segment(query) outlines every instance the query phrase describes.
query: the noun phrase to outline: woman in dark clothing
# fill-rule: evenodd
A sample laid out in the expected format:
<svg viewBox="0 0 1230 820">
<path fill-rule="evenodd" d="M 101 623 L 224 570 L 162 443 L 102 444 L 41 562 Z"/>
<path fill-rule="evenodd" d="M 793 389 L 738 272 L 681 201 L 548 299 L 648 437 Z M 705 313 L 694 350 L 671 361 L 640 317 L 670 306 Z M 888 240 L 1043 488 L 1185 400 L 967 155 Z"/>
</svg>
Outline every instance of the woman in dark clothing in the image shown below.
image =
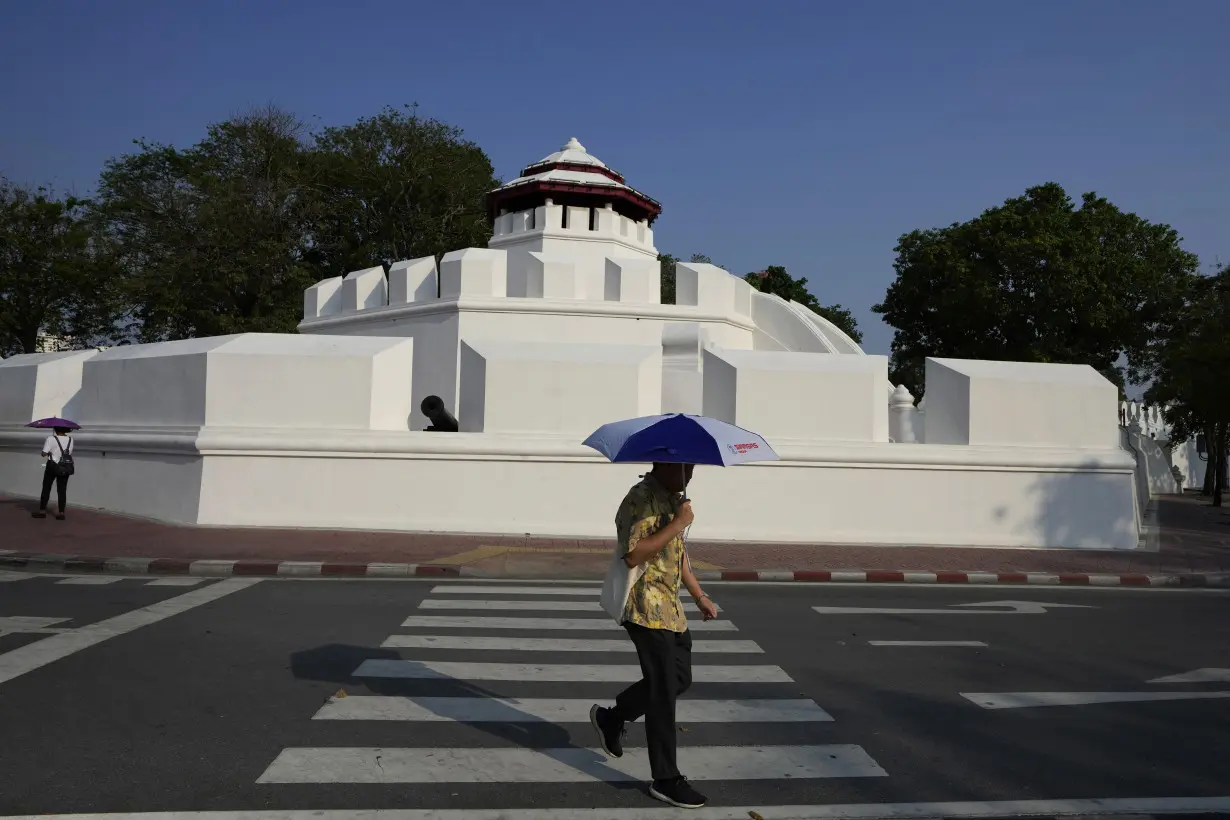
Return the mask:
<svg viewBox="0 0 1230 820">
<path fill-rule="evenodd" d="M 62 468 L 72 465 L 73 440 L 67 427 L 55 427 L 54 435 L 48 436 L 44 443 L 41 455 L 46 459 L 39 508 L 32 516 L 36 518 L 46 518 L 51 489 L 54 482 L 57 490 L 58 511 L 55 517 L 59 520 L 65 520 L 67 482 L 71 471 Z"/>
</svg>

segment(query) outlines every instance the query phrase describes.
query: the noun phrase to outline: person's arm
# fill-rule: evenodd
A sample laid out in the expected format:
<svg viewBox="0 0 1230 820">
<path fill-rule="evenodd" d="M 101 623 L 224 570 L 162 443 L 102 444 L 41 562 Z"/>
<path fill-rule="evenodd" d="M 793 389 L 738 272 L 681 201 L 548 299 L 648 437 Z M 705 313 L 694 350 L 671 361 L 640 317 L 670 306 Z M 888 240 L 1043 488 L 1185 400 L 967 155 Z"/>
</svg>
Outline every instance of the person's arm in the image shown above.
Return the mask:
<svg viewBox="0 0 1230 820">
<path fill-rule="evenodd" d="M 50 438 L 45 439 L 41 455 L 44 459 L 49 458 L 51 453 L 50 452 L 49 446 L 51 442 Z"/>
<path fill-rule="evenodd" d="M 689 557 L 685 552 L 685 556 L 682 568 L 682 582 L 694 600 L 698 603 L 700 599 L 708 597 L 701 588 L 698 580 L 693 573 Z"/>
<path fill-rule="evenodd" d="M 682 581 L 703 615 L 706 621 L 717 617 L 716 607 L 710 598 L 705 594 L 692 570 L 689 556 L 685 552 L 683 565 L 681 571 Z"/>
<path fill-rule="evenodd" d="M 676 518 L 654 533 L 637 540 L 631 550 L 624 556 L 624 560 L 629 568 L 639 566 L 650 560 L 669 544 L 671 540 L 683 531 L 683 527 L 678 526 Z"/>
<path fill-rule="evenodd" d="M 629 568 L 638 566 L 650 560 L 669 544 L 673 539 L 684 532 L 691 523 L 693 518 L 690 502 L 685 501 L 680 507 L 678 513 L 664 526 L 655 532 L 637 539 L 623 559 Z M 639 522 L 633 527 L 633 532 L 644 523 Z"/>
</svg>

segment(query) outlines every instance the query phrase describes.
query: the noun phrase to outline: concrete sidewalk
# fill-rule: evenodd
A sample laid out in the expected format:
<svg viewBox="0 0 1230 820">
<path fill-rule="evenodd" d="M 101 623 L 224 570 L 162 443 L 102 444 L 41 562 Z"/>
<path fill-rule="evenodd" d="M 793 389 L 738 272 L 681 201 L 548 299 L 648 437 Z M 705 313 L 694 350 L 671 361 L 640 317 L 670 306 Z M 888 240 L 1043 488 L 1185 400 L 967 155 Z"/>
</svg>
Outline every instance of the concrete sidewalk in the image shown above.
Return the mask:
<svg viewBox="0 0 1230 820">
<path fill-rule="evenodd" d="M 200 572 L 209 574 L 460 575 L 498 577 L 601 578 L 608 561 L 613 540 L 377 532 L 180 527 L 70 507 L 68 520 L 32 519 L 30 501 L 0 496 L 0 563 L 0 567 L 139 572 Z M 978 583 L 1117 583 L 1142 585 L 1173 584 L 1221 584 L 1230 573 L 1230 508 L 1215 509 L 1206 498 L 1187 496 L 1158 499 L 1158 552 L 1093 551 L 876 546 L 828 544 L 732 544 L 691 542 L 690 549 L 695 566 L 707 576 L 738 580 L 769 579 Z"/>
</svg>

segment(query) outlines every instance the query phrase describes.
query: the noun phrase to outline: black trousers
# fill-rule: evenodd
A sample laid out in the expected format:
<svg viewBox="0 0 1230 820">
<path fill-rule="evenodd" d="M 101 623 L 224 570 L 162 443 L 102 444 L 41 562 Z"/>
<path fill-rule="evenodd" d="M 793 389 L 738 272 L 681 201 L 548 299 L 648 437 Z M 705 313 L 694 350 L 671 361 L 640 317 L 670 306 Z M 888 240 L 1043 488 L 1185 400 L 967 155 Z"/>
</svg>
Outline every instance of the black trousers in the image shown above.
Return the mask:
<svg viewBox="0 0 1230 820">
<path fill-rule="evenodd" d="M 43 478 L 39 509 L 45 512 L 49 502 L 52 484 L 56 485 L 59 509 L 62 513 L 66 508 L 66 492 L 68 477 L 59 475 L 56 470 L 57 465 L 49 459 L 46 466 Z"/>
<path fill-rule="evenodd" d="M 623 722 L 633 722 L 644 715 L 647 739 L 647 748 L 652 777 L 655 781 L 672 779 L 679 776 L 676 759 L 677 744 L 676 725 L 676 699 L 690 687 L 692 681 L 691 664 L 692 641 L 690 632 L 677 633 L 662 629 L 652 629 L 626 622 L 625 627 L 636 647 L 643 677 L 620 694 L 616 699 L 614 715 Z"/>
</svg>

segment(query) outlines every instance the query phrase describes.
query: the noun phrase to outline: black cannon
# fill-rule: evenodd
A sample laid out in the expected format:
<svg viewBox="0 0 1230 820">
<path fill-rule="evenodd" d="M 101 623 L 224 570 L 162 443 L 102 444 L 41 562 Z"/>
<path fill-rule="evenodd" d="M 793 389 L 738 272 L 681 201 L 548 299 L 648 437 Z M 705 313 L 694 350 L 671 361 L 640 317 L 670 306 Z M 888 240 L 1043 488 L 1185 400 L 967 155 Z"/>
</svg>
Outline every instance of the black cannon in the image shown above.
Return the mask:
<svg viewBox="0 0 1230 820">
<path fill-rule="evenodd" d="M 420 410 L 431 422 L 431 426 L 427 427 L 425 431 L 448 432 L 458 432 L 459 428 L 457 419 L 448 411 L 442 399 L 434 395 L 430 395 L 421 402 Z"/>
</svg>

